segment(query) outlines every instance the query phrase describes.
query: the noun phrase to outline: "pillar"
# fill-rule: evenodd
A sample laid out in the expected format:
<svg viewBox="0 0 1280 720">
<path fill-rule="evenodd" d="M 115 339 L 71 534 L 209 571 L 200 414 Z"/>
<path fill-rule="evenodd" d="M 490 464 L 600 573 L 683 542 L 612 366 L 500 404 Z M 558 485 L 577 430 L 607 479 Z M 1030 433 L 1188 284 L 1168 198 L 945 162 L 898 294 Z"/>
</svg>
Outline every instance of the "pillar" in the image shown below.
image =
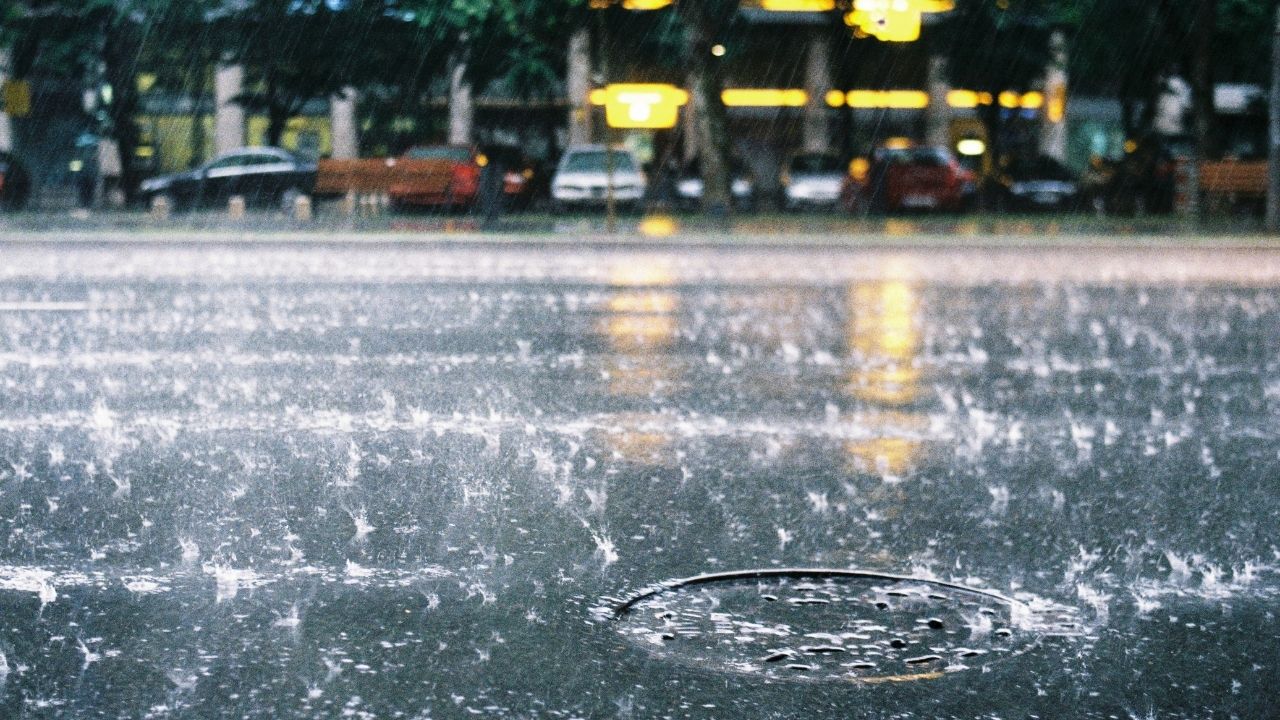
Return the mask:
<svg viewBox="0 0 1280 720">
<path fill-rule="evenodd" d="M 952 144 L 951 131 L 952 116 L 948 96 L 951 89 L 947 75 L 947 62 L 944 57 L 936 56 L 929 59 L 927 92 L 929 97 L 929 104 L 925 111 L 925 139 L 927 144 L 933 146 L 948 147 Z"/>
<path fill-rule="evenodd" d="M 332 157 L 336 159 L 352 159 L 359 157 L 359 144 L 356 112 L 357 100 L 357 90 L 352 87 L 346 87 L 339 93 L 330 98 L 330 117 Z"/>
<path fill-rule="evenodd" d="M 1067 50 L 1065 34 L 1061 31 L 1054 31 L 1050 41 L 1050 50 L 1051 58 L 1046 71 L 1044 86 L 1045 104 L 1041 115 L 1042 121 L 1040 143 L 1041 154 L 1060 161 L 1066 160 L 1068 144 L 1066 113 L 1069 79 L 1067 69 Z"/>
<path fill-rule="evenodd" d="M 4 105 L 0 103 L 0 151 L 13 151 L 13 132 L 11 119 L 5 111 Z M 10 54 L 8 49 L 0 49 L 0 89 L 4 88 L 5 84 L 9 79 Z"/>
<path fill-rule="evenodd" d="M 243 66 L 235 65 L 220 65 L 215 71 L 215 86 L 214 153 L 220 155 L 243 146 L 245 142 L 245 113 L 243 108 L 235 99 L 243 92 L 244 72 Z"/>
<path fill-rule="evenodd" d="M 590 34 L 588 28 L 578 28 L 570 38 L 568 48 L 566 84 L 567 98 L 569 108 L 568 125 L 568 141 L 570 145 L 590 143 L 592 137 L 592 110 L 589 99 L 591 88 L 591 57 Z"/>
<path fill-rule="evenodd" d="M 453 64 L 450 75 L 449 112 L 449 143 L 455 145 L 470 145 L 473 140 L 474 108 L 471 84 L 465 79 L 466 63 L 459 60 Z"/>
<path fill-rule="evenodd" d="M 824 33 L 816 32 L 810 36 L 807 44 L 805 86 L 808 98 L 804 111 L 803 134 L 803 147 L 806 152 L 827 152 L 830 148 L 830 113 L 826 101 L 826 94 L 833 89 L 830 54 L 830 40 Z"/>
</svg>

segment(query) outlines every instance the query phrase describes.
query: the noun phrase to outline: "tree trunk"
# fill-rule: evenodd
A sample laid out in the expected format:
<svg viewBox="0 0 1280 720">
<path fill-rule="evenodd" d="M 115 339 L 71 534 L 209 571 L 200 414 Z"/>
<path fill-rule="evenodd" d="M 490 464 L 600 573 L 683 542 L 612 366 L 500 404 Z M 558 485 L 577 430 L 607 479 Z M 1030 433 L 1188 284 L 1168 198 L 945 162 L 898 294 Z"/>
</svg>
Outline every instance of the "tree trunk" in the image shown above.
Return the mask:
<svg viewBox="0 0 1280 720">
<path fill-rule="evenodd" d="M 714 39 L 714 26 L 695 3 L 677 3 L 687 36 L 687 51 L 688 82 L 693 96 L 703 187 L 703 208 L 706 213 L 719 217 L 727 217 L 731 208 L 731 184 L 729 176 L 729 146 L 727 114 L 722 97 L 724 83 L 722 64 L 712 54 Z"/>
<path fill-rule="evenodd" d="M 1212 67 L 1213 41 L 1216 27 L 1216 0 L 1197 0 L 1193 23 L 1194 33 L 1191 50 L 1191 72 L 1193 128 L 1195 139 L 1195 167 L 1192 176 L 1199 186 L 1199 170 L 1213 155 L 1212 140 L 1215 109 L 1213 72 Z M 1193 191 L 1192 215 L 1198 219 L 1204 216 L 1204 205 L 1197 186 Z"/>
</svg>

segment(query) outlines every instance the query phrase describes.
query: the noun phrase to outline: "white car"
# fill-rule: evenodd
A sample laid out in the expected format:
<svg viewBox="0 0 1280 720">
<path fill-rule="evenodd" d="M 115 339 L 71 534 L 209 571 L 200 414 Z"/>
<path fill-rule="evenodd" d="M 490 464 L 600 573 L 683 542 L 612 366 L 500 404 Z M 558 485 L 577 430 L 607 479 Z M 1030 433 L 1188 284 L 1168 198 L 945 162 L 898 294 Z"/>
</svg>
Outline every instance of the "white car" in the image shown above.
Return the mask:
<svg viewBox="0 0 1280 720">
<path fill-rule="evenodd" d="M 633 209 L 639 208 L 647 192 L 647 180 L 633 154 L 626 150 L 616 149 L 608 152 L 604 146 L 577 146 L 567 150 L 561 159 L 551 183 L 551 195 L 556 210 L 576 206 L 601 206 L 606 203 L 611 186 L 614 201 L 624 208 Z M 612 183 L 609 177 L 610 156 L 612 160 Z"/>
<path fill-rule="evenodd" d="M 839 202 L 845 178 L 847 174 L 846 165 L 837 156 L 824 154 L 799 154 L 791 159 L 782 173 L 782 197 L 784 209 L 795 210 L 804 207 L 833 207 Z"/>
</svg>

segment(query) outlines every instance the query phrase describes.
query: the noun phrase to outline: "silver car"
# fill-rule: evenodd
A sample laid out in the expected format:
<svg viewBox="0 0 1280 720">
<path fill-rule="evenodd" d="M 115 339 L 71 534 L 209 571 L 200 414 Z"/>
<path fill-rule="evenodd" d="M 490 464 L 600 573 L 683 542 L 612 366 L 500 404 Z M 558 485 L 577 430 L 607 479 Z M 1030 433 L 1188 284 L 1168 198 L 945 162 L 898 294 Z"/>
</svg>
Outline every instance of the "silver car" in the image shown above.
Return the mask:
<svg viewBox="0 0 1280 720">
<path fill-rule="evenodd" d="M 561 159 L 552 181 L 551 192 L 554 209 L 561 210 L 572 207 L 601 206 L 607 202 L 610 187 L 614 201 L 626 209 L 638 209 L 645 198 L 648 182 L 632 152 L 621 149 L 606 150 L 605 146 L 576 146 L 568 149 Z"/>
<path fill-rule="evenodd" d="M 836 206 L 840 199 L 843 186 L 847 173 L 847 165 L 836 155 L 816 153 L 802 153 L 792 157 L 781 174 L 783 209 L 795 210 L 807 207 L 831 208 Z"/>
</svg>

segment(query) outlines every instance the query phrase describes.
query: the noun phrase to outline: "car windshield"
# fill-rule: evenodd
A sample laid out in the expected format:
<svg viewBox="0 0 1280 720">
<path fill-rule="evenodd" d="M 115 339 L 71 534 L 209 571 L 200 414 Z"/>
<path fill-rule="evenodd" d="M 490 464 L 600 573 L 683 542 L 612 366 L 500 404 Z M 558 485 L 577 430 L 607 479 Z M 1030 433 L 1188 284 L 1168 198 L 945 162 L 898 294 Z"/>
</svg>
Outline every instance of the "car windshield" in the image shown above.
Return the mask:
<svg viewBox="0 0 1280 720">
<path fill-rule="evenodd" d="M 608 172 L 606 151 L 600 151 L 577 151 L 568 155 L 564 161 L 562 168 L 564 172 Z M 617 151 L 611 151 L 614 172 L 636 172 L 635 161 L 629 153 Z"/>
<path fill-rule="evenodd" d="M 1069 181 L 1075 180 L 1073 173 L 1059 163 L 1049 158 L 1042 157 L 1030 160 L 1025 160 L 1011 164 L 1008 172 L 1010 176 L 1020 180 L 1046 180 Z"/>
<path fill-rule="evenodd" d="M 835 155 L 797 155 L 790 163 L 790 171 L 795 174 L 843 174 L 845 166 Z"/>
<path fill-rule="evenodd" d="M 465 147 L 443 146 L 433 146 L 431 147 L 417 147 L 410 149 L 404 156 L 409 159 L 422 160 L 445 160 L 457 162 L 471 162 L 471 150 Z"/>
</svg>

